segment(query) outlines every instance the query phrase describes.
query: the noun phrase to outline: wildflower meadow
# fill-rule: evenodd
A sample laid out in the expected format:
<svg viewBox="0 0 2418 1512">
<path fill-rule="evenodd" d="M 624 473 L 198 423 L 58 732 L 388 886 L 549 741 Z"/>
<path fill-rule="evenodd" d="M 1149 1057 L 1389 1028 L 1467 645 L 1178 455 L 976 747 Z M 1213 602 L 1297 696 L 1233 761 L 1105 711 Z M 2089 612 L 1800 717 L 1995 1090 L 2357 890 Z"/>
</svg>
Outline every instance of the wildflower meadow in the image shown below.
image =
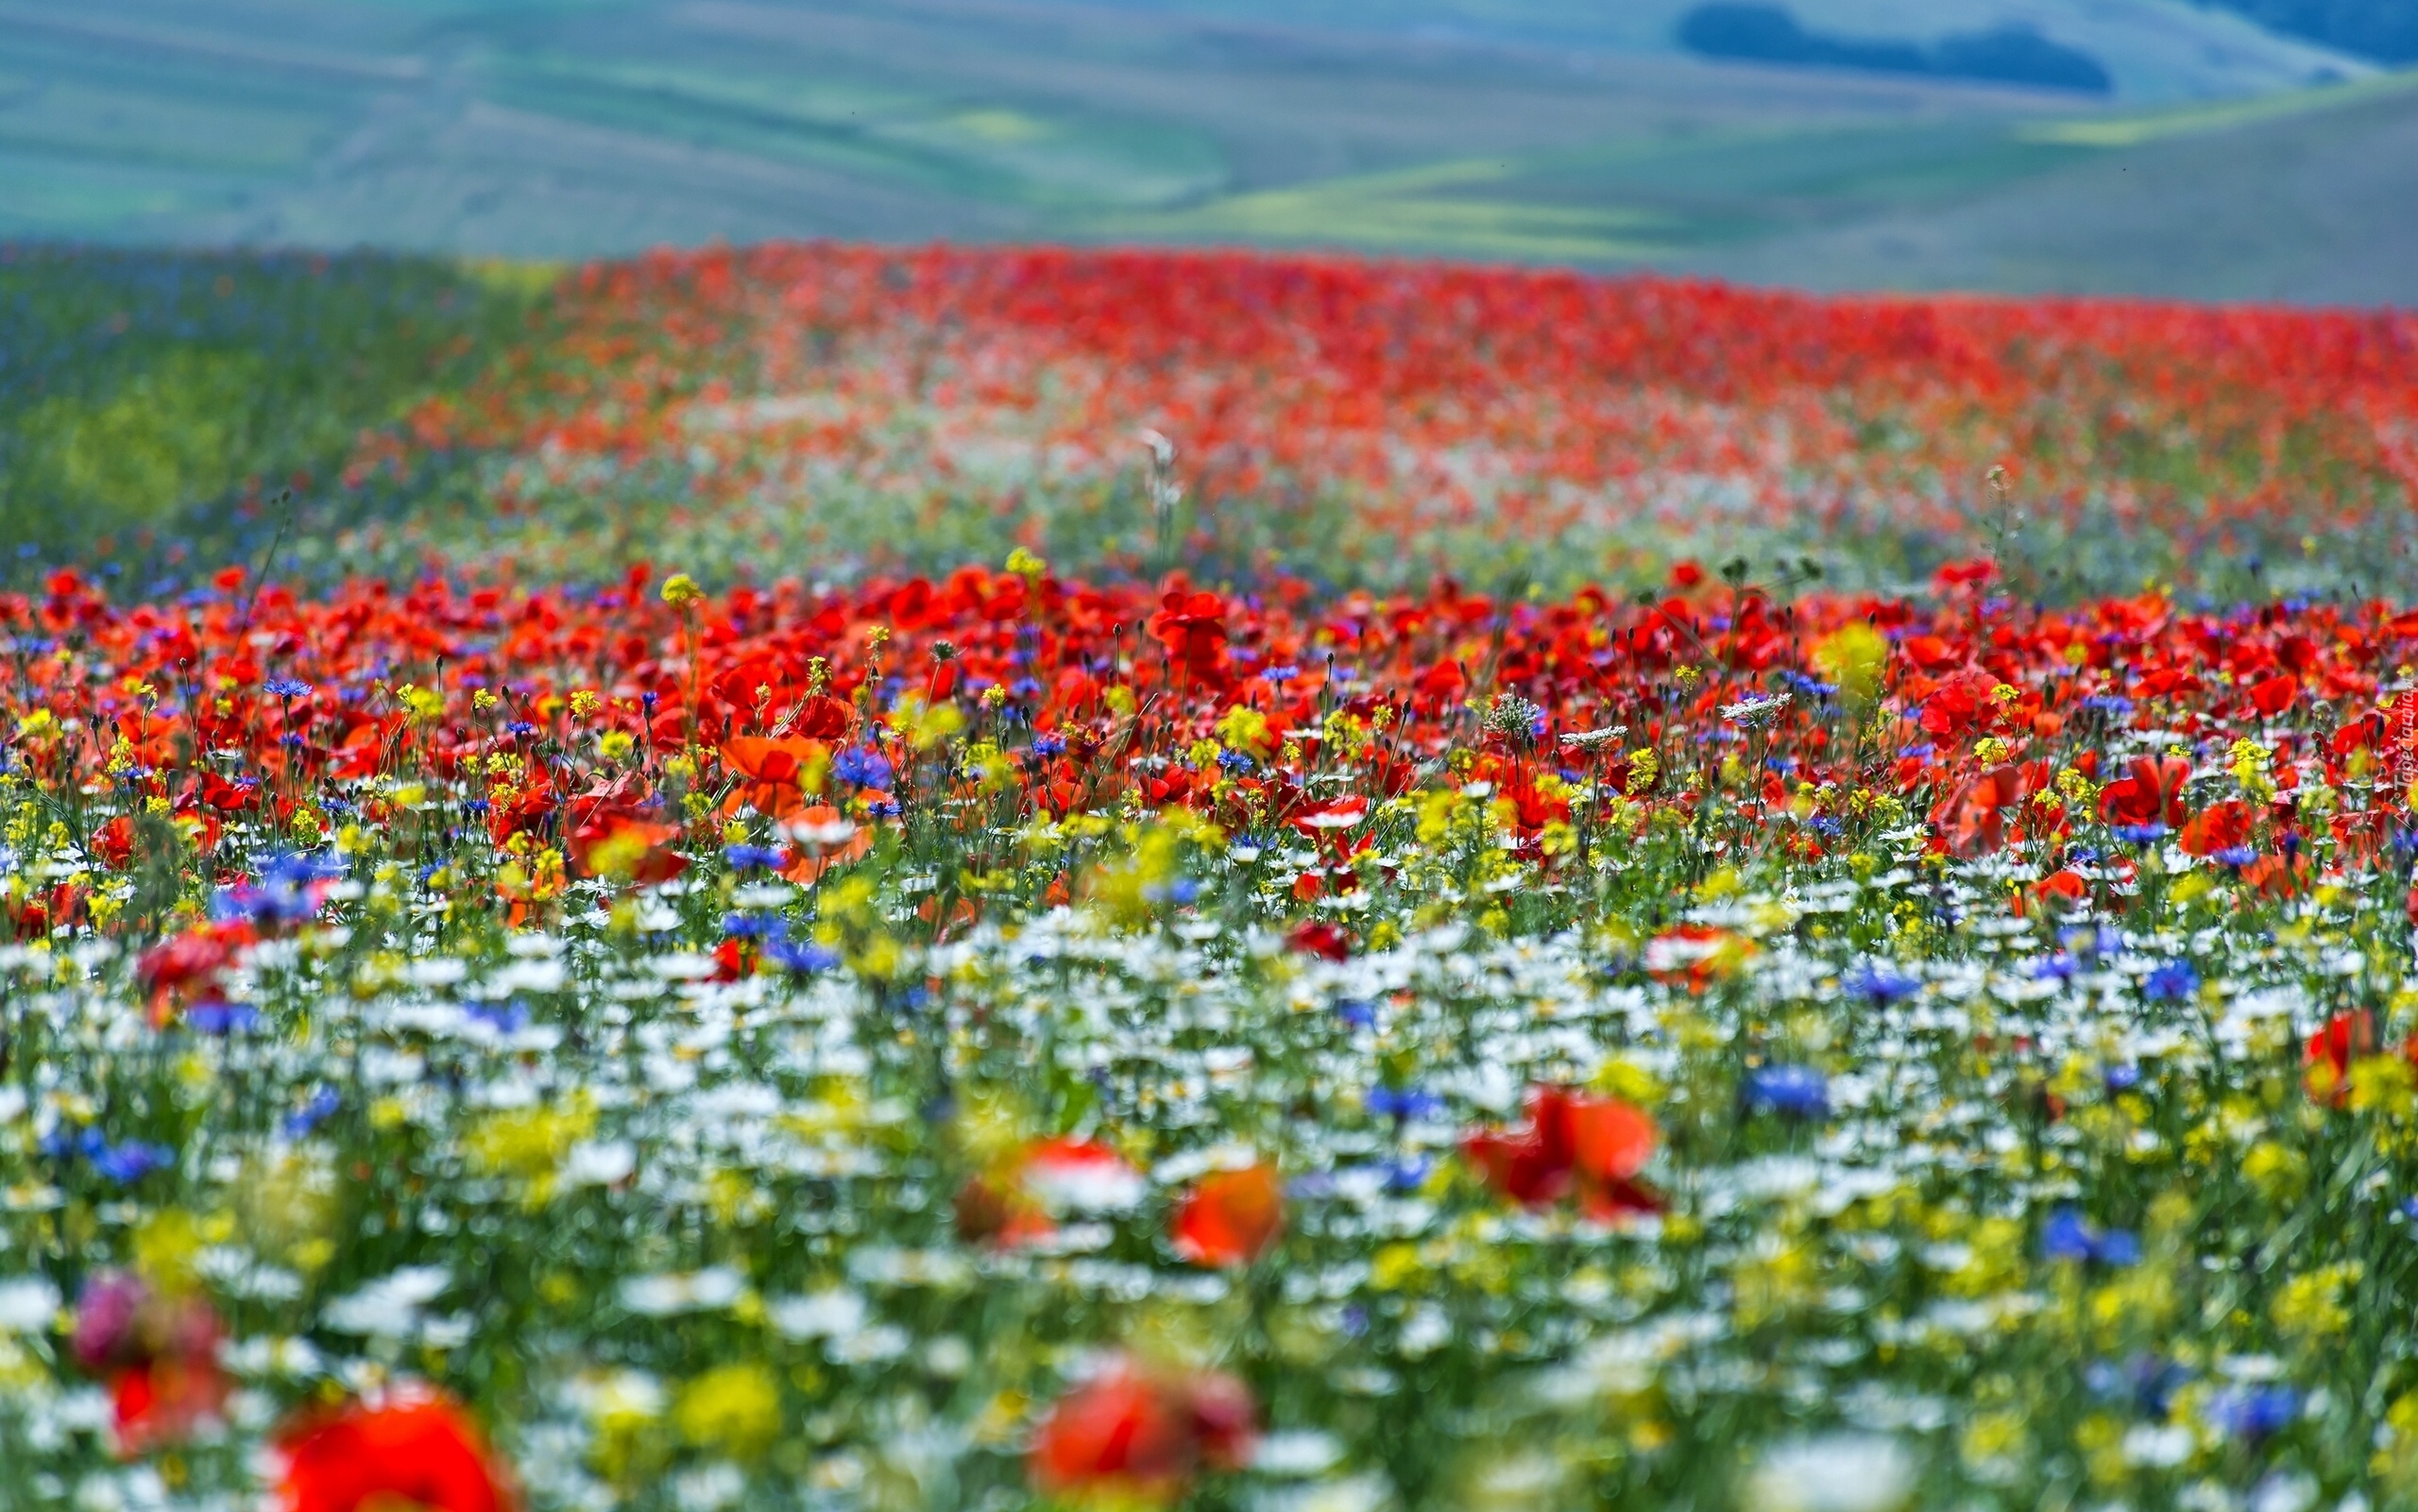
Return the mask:
<svg viewBox="0 0 2418 1512">
<path fill-rule="evenodd" d="M 2418 671 L 2408 536 L 2418 475 L 2418 319 L 2072 301 L 1838 300 L 1547 273 L 1228 255 L 793 246 L 580 267 L 439 358 L 367 423 L 298 379 L 280 464 L 318 473 L 292 502 L 222 467 L 251 535 L 183 537 L 168 514 L 21 553 L 0 614 L 0 1507 L 373 1512 L 1058 1509 L 2364 1512 L 2418 1501 Z"/>
</svg>

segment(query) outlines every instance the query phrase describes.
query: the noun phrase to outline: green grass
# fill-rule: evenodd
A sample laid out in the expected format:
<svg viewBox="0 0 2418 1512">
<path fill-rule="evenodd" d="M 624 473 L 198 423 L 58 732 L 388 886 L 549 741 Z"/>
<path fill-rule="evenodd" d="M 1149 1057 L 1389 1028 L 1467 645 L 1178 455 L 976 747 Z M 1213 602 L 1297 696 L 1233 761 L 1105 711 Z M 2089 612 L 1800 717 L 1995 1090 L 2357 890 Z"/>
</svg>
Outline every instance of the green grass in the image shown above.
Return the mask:
<svg viewBox="0 0 2418 1512">
<path fill-rule="evenodd" d="M 1169 203 L 1218 188 L 1227 171 L 1215 144 L 1200 133 L 1153 123 L 1019 105 L 971 103 L 941 93 L 810 75 L 767 76 L 549 56 L 509 60 L 493 69 L 493 97 L 522 109 L 718 150 L 809 164 L 939 193 L 1078 212 Z"/>
<path fill-rule="evenodd" d="M 1753 128 L 1529 155 L 1464 160 L 1232 196 L 1169 214 L 1110 219 L 1100 229 L 1155 237 L 1235 238 L 1276 243 L 1411 247 L 1461 254 L 1606 263 L 1666 257 L 1810 225 L 1950 198 L 2064 165 L 2089 150 L 2077 144 L 2031 140 L 2002 123 L 1950 124 L 1933 131 L 1860 127 L 1819 131 Z"/>
<path fill-rule="evenodd" d="M 2418 70 L 2409 70 L 2336 84 L 2253 98 L 2114 115 L 2096 115 L 2032 124 L 2018 129 L 2018 138 L 2027 142 L 2092 147 L 2117 148 L 2301 117 L 2418 93 Z"/>
<path fill-rule="evenodd" d="M 302 112 L 221 101 L 200 102 L 67 81 L 43 88 L 0 111 L 0 144 L 22 148 L 43 148 L 70 156 L 248 172 L 292 169 L 308 163 L 325 129 L 325 122 Z"/>
<path fill-rule="evenodd" d="M 0 254 L 0 538 L 60 550 L 115 552 L 146 540 L 233 531 L 284 486 L 310 497 L 327 486 L 363 429 L 390 424 L 424 397 L 451 387 L 521 325 L 545 275 L 362 254 L 339 258 L 81 251 Z"/>
<path fill-rule="evenodd" d="M 1245 241 L 1279 245 L 1335 245 L 1410 248 L 1543 261 L 1610 262 L 1655 256 L 1675 246 L 1684 227 L 1673 216 L 1653 210 L 1492 200 L 1469 195 L 1510 182 L 1524 166 L 1514 161 L 1472 160 L 1235 195 L 1166 215 L 1108 219 L 1098 229 L 1154 238 Z"/>
</svg>

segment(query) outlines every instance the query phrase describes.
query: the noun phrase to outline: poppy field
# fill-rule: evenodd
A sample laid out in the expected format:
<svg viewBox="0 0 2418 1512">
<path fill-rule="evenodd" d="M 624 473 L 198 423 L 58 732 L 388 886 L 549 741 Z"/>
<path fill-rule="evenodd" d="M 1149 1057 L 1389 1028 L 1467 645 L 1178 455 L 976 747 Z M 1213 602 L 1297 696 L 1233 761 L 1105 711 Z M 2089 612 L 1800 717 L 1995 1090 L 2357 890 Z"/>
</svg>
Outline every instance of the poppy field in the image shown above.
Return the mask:
<svg viewBox="0 0 2418 1512">
<path fill-rule="evenodd" d="M 1000 562 L 1009 549 L 1152 577 L 1178 566 L 1238 580 L 1276 570 L 1328 587 L 1421 588 L 1438 571 L 1493 587 L 1650 586 L 1677 559 L 1814 562 L 1854 586 L 1911 587 L 1945 563 L 1990 554 L 2020 593 L 2134 592 L 2150 577 L 2240 598 L 2393 584 L 2413 563 L 2405 520 L 2418 467 L 2418 318 L 2401 312 L 2324 313 L 2079 300 L 1815 297 L 1661 280 L 1602 280 L 1570 273 L 1214 254 L 951 248 L 903 251 L 813 245 L 640 259 L 566 274 L 536 330 L 352 451 L 345 475 L 356 487 L 400 488 L 444 458 L 450 491 L 432 515 L 356 532 L 332 558 L 499 562 L 526 576 L 590 576 L 600 542 L 621 561 L 657 556 L 674 540 L 689 569 L 724 576 L 788 563 L 809 580 Z"/>
<path fill-rule="evenodd" d="M 1419 1509 L 2381 1508 L 2418 1499 L 2417 605 L 2390 574 L 2418 462 L 2418 324 L 2401 316 L 1988 301 L 1844 301 L 1529 273 L 1230 258 L 807 246 L 578 269 L 484 370 L 350 441 L 337 489 L 443 487 L 443 498 L 136 589 L 90 563 L 22 568 L 0 618 L 0 1506 L 118 1509 Z"/>
</svg>

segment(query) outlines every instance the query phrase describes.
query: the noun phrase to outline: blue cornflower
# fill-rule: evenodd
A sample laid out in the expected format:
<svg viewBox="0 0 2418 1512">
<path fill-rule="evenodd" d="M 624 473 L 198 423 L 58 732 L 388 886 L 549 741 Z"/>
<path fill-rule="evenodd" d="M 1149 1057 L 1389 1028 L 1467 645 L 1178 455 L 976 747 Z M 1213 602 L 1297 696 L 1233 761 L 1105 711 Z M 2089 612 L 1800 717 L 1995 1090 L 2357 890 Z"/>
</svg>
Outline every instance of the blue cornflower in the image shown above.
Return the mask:
<svg viewBox="0 0 2418 1512">
<path fill-rule="evenodd" d="M 2256 849 L 2248 845 L 2238 845 L 2214 852 L 2210 858 L 2221 864 L 2232 868 L 2247 867 L 2257 858 Z"/>
<path fill-rule="evenodd" d="M 2111 718 L 2120 718 L 2132 714 L 2135 705 L 2132 700 L 2119 695 L 2105 694 L 2094 694 L 2080 700 L 2080 707 L 2086 711 L 2105 715 Z"/>
<path fill-rule="evenodd" d="M 2201 979 L 2187 962 L 2174 961 L 2162 964 L 2153 969 L 2144 979 L 2142 988 L 2144 998 L 2157 1002 L 2184 1002 L 2194 998 L 2201 987 Z"/>
<path fill-rule="evenodd" d="M 38 1143 L 39 1151 L 47 1158 L 60 1161 L 71 1161 L 77 1158 L 94 1158 L 107 1149 L 106 1142 L 96 1130 L 60 1127 L 43 1136 Z"/>
<path fill-rule="evenodd" d="M 2095 926 L 2083 926 L 2060 930 L 2059 939 L 2066 950 L 2085 960 L 2095 960 L 2106 950 L 2121 950 L 2121 938 L 2110 931 L 2103 931 Z"/>
<path fill-rule="evenodd" d="M 2121 1230 L 2094 1231 L 2076 1210 L 2069 1207 L 2055 1210 L 2043 1232 L 2043 1253 L 2051 1260 L 2095 1263 L 2113 1267 L 2127 1267 L 2138 1262 L 2140 1253 L 2137 1237 Z"/>
<path fill-rule="evenodd" d="M 733 913 L 725 916 L 722 923 L 722 929 L 726 936 L 737 939 L 762 939 L 779 935 L 783 926 L 779 920 L 760 915 L 739 913 Z"/>
<path fill-rule="evenodd" d="M 1867 963 L 1850 976 L 1847 982 L 1848 989 L 1877 1006 L 1882 1006 L 1913 996 L 1921 990 L 1922 982 L 1917 978 L 1898 974 L 1881 966 Z"/>
<path fill-rule="evenodd" d="M 341 1097 L 332 1088 L 319 1087 L 302 1107 L 285 1117 L 281 1126 L 288 1138 L 299 1138 L 307 1135 L 341 1108 Z"/>
<path fill-rule="evenodd" d="M 2118 1063 L 2107 1066 L 2103 1073 L 2103 1083 L 2110 1093 L 2121 1093 L 2133 1090 L 2140 1084 L 2141 1075 L 2138 1066 L 2129 1063 Z"/>
<path fill-rule="evenodd" d="M 474 1021 L 485 1025 L 500 1034 L 506 1035 L 517 1033 L 528 1025 L 531 1016 L 524 1004 L 515 998 L 501 1004 L 480 1003 L 469 1005 L 466 1010 L 468 1016 Z"/>
<path fill-rule="evenodd" d="M 1899 753 L 1899 759 L 1925 759 L 1935 754 L 1936 748 L 1933 743 L 1918 743 L 1901 747 Z"/>
<path fill-rule="evenodd" d="M 892 764 L 879 751 L 871 747 L 851 747 L 842 751 L 832 763 L 830 771 L 833 777 L 857 787 L 884 790 L 891 789 L 894 775 Z"/>
<path fill-rule="evenodd" d="M 2190 1371 L 2180 1364 L 2147 1353 L 2138 1354 L 2120 1366 L 2108 1360 L 2093 1360 L 2085 1369 L 2084 1382 L 2092 1396 L 2103 1402 L 2128 1402 L 2140 1416 L 2162 1421 L 2169 1414 L 2174 1394 L 2190 1380 Z"/>
<path fill-rule="evenodd" d="M 213 1001 L 193 1004 L 184 1011 L 183 1019 L 199 1032 L 222 1036 L 250 1029 L 259 1022 L 258 1011 L 249 1005 Z"/>
<path fill-rule="evenodd" d="M 842 959 L 834 952 L 819 944 L 783 940 L 775 940 L 765 947 L 765 958 L 788 971 L 802 976 L 817 975 L 839 965 Z"/>
<path fill-rule="evenodd" d="M 776 868 L 783 864 L 786 853 L 776 848 L 742 843 L 726 846 L 724 852 L 724 859 L 733 870 L 741 873 Z"/>
<path fill-rule="evenodd" d="M 1280 685 L 1301 676 L 1301 669 L 1295 665 L 1277 665 L 1263 669 L 1260 675 L 1272 684 Z"/>
<path fill-rule="evenodd" d="M 1238 774 L 1248 774 L 1255 770 L 1255 763 L 1250 756 L 1242 752 L 1229 750 L 1220 752 L 1217 759 L 1218 765 L 1223 770 Z"/>
<path fill-rule="evenodd" d="M 536 733 L 537 727 L 530 722 L 515 720 L 506 723 L 505 733 L 514 737 L 526 737 Z"/>
<path fill-rule="evenodd" d="M 263 684 L 264 691 L 282 699 L 292 699 L 308 697 L 315 691 L 311 684 L 291 678 L 271 677 Z"/>
<path fill-rule="evenodd" d="M 1814 1118 L 1827 1116 L 1830 1110 L 1826 1077 L 1814 1067 L 1796 1064 L 1766 1065 L 1748 1071 L 1742 1088 L 1743 1098 L 1750 1111 L 1768 1111 L 1792 1118 Z"/>
<path fill-rule="evenodd" d="M 1199 882 L 1194 878 L 1180 876 L 1166 883 L 1148 885 L 1143 891 L 1146 900 L 1156 903 L 1171 903 L 1179 906 L 1189 905 L 1197 899 L 1200 891 Z"/>
<path fill-rule="evenodd" d="M 298 855 L 274 857 L 263 869 L 258 881 L 219 889 L 213 894 L 209 908 L 213 917 L 222 923 L 238 919 L 269 924 L 300 924 L 315 918 L 319 905 L 314 885 L 342 875 L 344 867 L 333 859 Z"/>
<path fill-rule="evenodd" d="M 1364 999 L 1354 998 L 1342 998 L 1336 1001 L 1335 1008 L 1338 1015 L 1346 1025 L 1355 1028 L 1371 1028 L 1376 1023 L 1376 1010 L 1373 1004 Z"/>
<path fill-rule="evenodd" d="M 94 1168 L 111 1181 L 121 1185 L 130 1184 L 158 1170 L 174 1164 L 175 1154 L 168 1147 L 129 1140 L 121 1145 L 106 1147 L 92 1156 Z"/>
<path fill-rule="evenodd" d="M 1438 1115 L 1445 1110 L 1442 1100 L 1434 1095 L 1413 1088 L 1391 1088 L 1381 1086 L 1370 1089 L 1365 1097 L 1366 1110 L 1373 1116 L 1391 1117 L 1406 1121 Z"/>
<path fill-rule="evenodd" d="M 2033 978 L 2039 980 L 2069 980 L 2075 974 L 2078 965 L 2072 956 L 2062 952 L 2036 962 L 2032 969 Z"/>
<path fill-rule="evenodd" d="M 1054 757 L 1063 754 L 1066 748 L 1066 740 L 1062 737 L 1054 734 L 1038 736 L 1033 741 L 1031 749 L 1038 756 Z"/>
<path fill-rule="evenodd" d="M 2231 1388 L 2210 1398 L 2204 1411 L 2208 1421 L 2230 1435 L 2254 1441 L 2266 1438 L 2289 1426 L 2300 1412 L 2301 1401 L 2298 1391 L 2289 1385 L 2273 1384 Z"/>
<path fill-rule="evenodd" d="M 2170 831 L 2164 824 L 2152 823 L 2139 824 L 2124 824 L 2113 826 L 2112 832 L 2119 841 L 2131 845 L 2148 845 L 2164 839 Z"/>
</svg>

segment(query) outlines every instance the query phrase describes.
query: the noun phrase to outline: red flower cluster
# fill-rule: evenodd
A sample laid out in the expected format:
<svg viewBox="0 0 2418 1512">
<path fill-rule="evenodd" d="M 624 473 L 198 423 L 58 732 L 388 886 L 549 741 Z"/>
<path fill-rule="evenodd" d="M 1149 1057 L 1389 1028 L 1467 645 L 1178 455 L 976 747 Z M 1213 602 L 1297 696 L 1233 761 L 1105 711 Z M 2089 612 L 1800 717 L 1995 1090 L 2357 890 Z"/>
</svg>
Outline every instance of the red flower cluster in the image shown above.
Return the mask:
<svg viewBox="0 0 2418 1512">
<path fill-rule="evenodd" d="M 1348 495 L 1388 530 L 1485 520 L 1527 539 L 1610 512 L 1687 524 L 1706 484 L 1757 501 L 1764 515 L 1830 525 L 1881 512 L 1898 527 L 1975 539 L 1961 496 L 2003 458 L 2027 458 L 2018 488 L 2052 514 L 2103 502 L 2128 524 L 2210 543 L 2286 518 L 2315 528 L 2372 518 L 2418 479 L 2418 316 L 2045 299 L 1810 297 L 1650 279 L 1608 280 L 1567 272 L 1219 253 L 937 247 L 910 251 L 818 244 L 666 254 L 580 270 L 551 331 L 459 399 L 436 399 L 361 454 L 355 471 L 432 449 L 488 446 L 522 458 L 521 490 L 589 476 L 596 462 L 687 467 L 706 501 L 756 497 L 815 466 L 961 497 L 1004 443 L 1073 469 L 1126 465 L 1102 450 L 1147 428 L 1174 440 L 1200 497 Z M 1149 628 L 1194 675 L 1215 675 L 1218 605 L 1182 595 L 1151 613 Z"/>
<path fill-rule="evenodd" d="M 1586 1216 L 1602 1220 L 1661 1210 L 1660 1199 L 1638 1179 L 1657 1147 L 1659 1132 L 1650 1114 L 1618 1098 L 1587 1095 L 1554 1087 L 1540 1087 L 1530 1093 L 1527 1124 L 1513 1130 L 1478 1131 L 1463 1140 L 1464 1154 L 1493 1189 L 1524 1206 L 1541 1207 L 1574 1196 Z"/>
<path fill-rule="evenodd" d="M 206 1300 L 196 1294 L 162 1289 L 135 1275 L 112 1271 L 91 1277 L 78 1300 L 72 1349 L 80 1367 L 106 1379 L 111 1402 L 113 1436 L 119 1453 L 128 1456 L 183 1439 L 203 1423 L 217 1417 L 231 1386 L 216 1360 L 221 1333 L 218 1317 Z"/>
<path fill-rule="evenodd" d="M 1052 1408 L 1037 1432 L 1029 1460 L 1034 1484 L 1046 1494 L 1093 1504 L 1129 1507 L 1165 1505 L 1180 1500 L 1200 1470 L 1236 1470 L 1246 1463 L 1254 1438 L 1254 1407 L 1248 1390 L 1234 1378 L 1210 1372 L 1173 1372 L 1121 1359 L 1072 1390 Z"/>
<path fill-rule="evenodd" d="M 2278 894 L 2379 856 L 2404 809 L 2414 756 L 2380 679 L 2418 654 L 2418 617 L 2377 603 L 2189 614 L 2156 594 L 2043 612 L 1985 601 L 1986 583 L 1945 578 L 1933 603 L 1854 596 L 1777 601 L 1710 583 L 1640 605 L 1591 589 L 1561 603 L 1502 602 L 1441 585 L 1424 596 L 1313 598 L 1286 584 L 1247 602 L 1185 584 L 1112 585 L 967 568 L 941 582 L 876 580 L 841 591 L 743 587 L 681 610 L 661 603 L 642 575 L 596 594 L 359 585 L 313 602 L 270 586 L 251 601 L 199 595 L 174 606 L 112 603 L 70 571 L 37 598 L 0 595 L 0 632 L 57 647 L 0 672 L 0 702 L 19 770 L 55 789 L 109 767 L 124 811 L 94 815 L 95 849 L 127 867 L 181 855 L 213 874 L 233 863 L 223 819 L 324 837 L 349 824 L 390 828 L 433 850 L 482 830 L 500 869 L 491 902 L 519 919 L 557 903 L 565 870 L 642 884 L 674 875 L 748 809 L 779 822 L 767 862 L 804 881 L 860 856 L 912 806 L 930 822 L 997 824 L 1001 800 L 1026 818 L 1182 805 L 1239 835 L 1287 829 L 1315 853 L 1293 885 L 1304 901 L 1360 886 L 1371 807 L 1444 772 L 1499 813 L 1521 858 L 1550 868 L 1569 851 L 1572 780 L 1624 793 L 1638 822 L 1661 806 L 1694 812 L 1719 765 L 1673 757 L 1755 741 L 1762 764 L 1720 778 L 1724 822 L 1818 856 L 1837 824 L 1883 798 L 1929 815 L 1941 849 L 1967 855 L 2061 839 L 2101 821 L 2248 868 Z M 157 1015 L 217 996 L 250 940 L 309 911 L 316 882 L 233 892 L 227 911 L 151 947 L 141 969 Z M 984 771 L 936 768 L 913 707 L 891 704 L 898 667 L 930 667 L 945 644 L 970 736 L 997 742 Z M 1811 674 L 1848 628 L 1869 645 L 1881 762 L 1838 741 Z M 2146 730 L 2177 752 L 2256 747 L 2273 790 L 2194 783 L 2187 754 L 2102 756 Z M 79 886 L 65 881 L 0 897 L 7 924 L 22 936 L 86 923 Z M 1305 954 L 1339 960 L 1357 945 L 1330 920 L 1305 917 L 1292 941 Z M 1146 653 L 1132 629 L 1180 607 L 1182 657 Z M 1672 943 L 1663 969 L 1715 974 L 1720 953 Z M 982 908 L 968 895 L 932 922 L 952 928 Z M 2318 779 L 2334 790 L 2324 807 L 2299 806 L 2296 790 Z M 704 811 L 672 802 L 672 791 L 721 795 Z"/>
</svg>

